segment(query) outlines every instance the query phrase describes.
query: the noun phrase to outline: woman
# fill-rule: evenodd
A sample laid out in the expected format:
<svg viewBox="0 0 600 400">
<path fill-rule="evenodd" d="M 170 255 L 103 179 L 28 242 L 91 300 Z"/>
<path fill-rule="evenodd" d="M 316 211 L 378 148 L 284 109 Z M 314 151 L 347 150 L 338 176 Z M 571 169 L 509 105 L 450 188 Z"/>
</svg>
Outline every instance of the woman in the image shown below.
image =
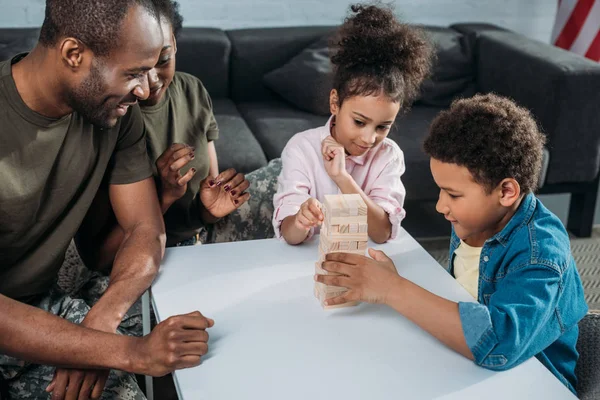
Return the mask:
<svg viewBox="0 0 600 400">
<path fill-rule="evenodd" d="M 182 16 L 178 13 L 178 3 L 170 0 L 155 0 L 154 3 L 159 13 L 164 42 L 157 64 L 148 74 L 150 96 L 140 104 L 146 128 L 148 153 L 155 165 L 155 176 L 161 209 L 164 215 L 167 238 L 167 246 L 196 244 L 201 230 L 207 225 L 212 224 L 233 211 L 246 202 L 250 196 L 246 191 L 249 187 L 249 183 L 242 174 L 230 169 L 219 174 L 216 152 L 213 141 L 218 138 L 218 127 L 214 116 L 210 97 L 200 80 L 191 75 L 175 71 L 175 57 L 177 50 L 176 37 L 182 26 Z M 123 234 L 110 210 L 106 191 L 100 191 L 77 237 L 77 244 L 83 259 L 90 266 L 102 268 L 109 267 L 123 240 Z"/>
</svg>

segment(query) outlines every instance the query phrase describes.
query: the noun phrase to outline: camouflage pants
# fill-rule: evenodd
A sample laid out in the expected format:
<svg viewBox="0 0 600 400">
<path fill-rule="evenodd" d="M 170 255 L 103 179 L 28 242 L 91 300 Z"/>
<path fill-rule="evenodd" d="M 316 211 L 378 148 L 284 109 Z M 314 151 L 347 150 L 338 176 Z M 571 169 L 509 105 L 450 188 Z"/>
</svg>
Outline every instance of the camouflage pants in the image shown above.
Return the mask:
<svg viewBox="0 0 600 400">
<path fill-rule="evenodd" d="M 108 277 L 89 272 L 75 292 L 68 294 L 59 285 L 55 285 L 46 296 L 35 302 L 34 306 L 77 324 L 81 323 L 88 312 L 105 291 L 108 285 Z M 53 378 L 56 367 L 33 364 L 5 355 L 0 354 L 0 380 L 3 380 L 8 390 L 9 399 L 49 399 L 50 395 L 45 390 Z M 105 400 L 112 399 L 144 400 L 145 396 L 138 386 L 135 376 L 126 372 L 111 370 L 101 399 Z M 134 336 L 142 336 L 141 303 L 137 302 L 128 312 L 118 329 L 119 334 Z"/>
<path fill-rule="evenodd" d="M 246 177 L 250 183 L 249 192 L 251 196 L 248 202 L 241 206 L 234 212 L 217 222 L 209 234 L 208 243 L 216 243 L 273 238 L 275 235 L 272 223 L 274 209 L 273 198 L 277 189 L 277 180 L 282 168 L 281 159 L 273 159 L 265 166 L 249 173 Z"/>
</svg>

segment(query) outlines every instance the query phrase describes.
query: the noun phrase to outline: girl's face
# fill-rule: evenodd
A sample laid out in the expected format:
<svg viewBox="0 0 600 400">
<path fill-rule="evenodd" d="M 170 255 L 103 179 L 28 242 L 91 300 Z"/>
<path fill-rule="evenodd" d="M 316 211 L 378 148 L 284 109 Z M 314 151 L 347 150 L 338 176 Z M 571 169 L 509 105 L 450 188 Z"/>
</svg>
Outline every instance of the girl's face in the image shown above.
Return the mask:
<svg viewBox="0 0 600 400">
<path fill-rule="evenodd" d="M 162 99 L 173 79 L 175 72 L 175 65 L 176 43 L 171 25 L 167 19 L 161 16 L 161 28 L 163 33 L 164 43 L 158 61 L 154 68 L 149 71 L 148 76 L 150 94 L 147 100 L 139 102 L 143 106 L 152 106 L 158 104 Z"/>
<path fill-rule="evenodd" d="M 338 106 L 338 97 L 337 92 L 334 88 L 330 94 L 330 109 L 335 118 L 335 125 L 332 129 L 332 137 L 345 148 L 347 154 L 353 156 L 359 156 L 364 154 L 371 148 L 377 145 L 387 136 L 400 108 L 400 104 L 391 100 L 383 94 L 366 96 L 355 96 L 345 99 L 342 105 Z"/>
</svg>

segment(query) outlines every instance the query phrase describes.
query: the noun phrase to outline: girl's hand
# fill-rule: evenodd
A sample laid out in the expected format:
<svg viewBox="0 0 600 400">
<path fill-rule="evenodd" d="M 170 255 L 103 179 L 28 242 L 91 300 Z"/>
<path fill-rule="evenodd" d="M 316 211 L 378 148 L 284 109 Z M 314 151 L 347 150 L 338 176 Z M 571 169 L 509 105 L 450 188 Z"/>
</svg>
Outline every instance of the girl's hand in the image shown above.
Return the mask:
<svg viewBox="0 0 600 400">
<path fill-rule="evenodd" d="M 192 179 L 196 172 L 196 168 L 190 168 L 182 177 L 179 171 L 195 158 L 194 148 L 188 145 L 179 143 L 175 143 L 162 153 L 155 163 L 160 180 L 159 187 L 161 204 L 167 208 L 185 194 L 187 190 L 187 184 Z"/>
<path fill-rule="evenodd" d="M 340 178 L 348 174 L 345 167 L 345 148 L 340 144 L 329 134 L 322 142 L 322 147 L 321 149 L 326 171 L 331 178 L 336 182 Z"/>
<path fill-rule="evenodd" d="M 300 209 L 296 215 L 294 222 L 295 226 L 299 229 L 308 231 L 311 228 L 321 224 L 324 218 L 319 201 L 313 198 L 310 198 L 301 205 Z"/>
<path fill-rule="evenodd" d="M 356 254 L 340 253 L 331 253 L 326 255 L 326 259 L 322 264 L 322 268 L 328 271 L 337 273 L 342 275 L 315 275 L 315 280 L 327 285 L 344 287 L 348 289 L 344 294 L 327 300 L 326 305 L 336 305 L 354 301 L 361 301 L 385 304 L 390 293 L 400 278 L 392 260 L 381 251 L 370 248 L 369 252 L 370 258 Z"/>
<path fill-rule="evenodd" d="M 237 173 L 235 169 L 228 169 L 217 176 L 216 178 L 208 177 L 201 182 L 200 187 L 200 199 L 205 208 L 213 217 L 218 218 L 226 216 L 246 202 L 250 198 L 250 194 L 245 192 L 249 188 L 250 184 L 243 174 Z"/>
</svg>

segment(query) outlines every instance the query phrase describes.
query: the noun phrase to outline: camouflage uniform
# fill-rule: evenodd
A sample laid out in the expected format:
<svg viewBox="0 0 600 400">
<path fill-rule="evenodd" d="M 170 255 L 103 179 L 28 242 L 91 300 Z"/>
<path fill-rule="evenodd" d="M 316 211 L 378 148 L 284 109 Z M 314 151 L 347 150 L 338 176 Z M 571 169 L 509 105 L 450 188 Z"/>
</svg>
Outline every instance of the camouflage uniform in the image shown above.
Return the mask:
<svg viewBox="0 0 600 400">
<path fill-rule="evenodd" d="M 79 325 L 93 305 L 102 296 L 108 285 L 108 277 L 87 270 L 79 258 L 75 246 L 71 243 L 57 283 L 47 295 L 37 301 L 32 305 Z M 13 400 L 20 399 L 50 399 L 50 394 L 44 391 L 54 377 L 55 367 L 30 363 L 5 355 L 0 354 L 0 379 L 7 386 L 9 398 Z M 138 386 L 135 375 L 120 371 L 111 370 L 101 400 L 118 399 L 142 400 L 146 398 Z M 142 336 L 141 304 L 137 302 L 128 312 L 117 330 L 119 334 L 134 336 Z"/>
<path fill-rule="evenodd" d="M 251 195 L 250 200 L 233 213 L 219 221 L 207 230 L 202 230 L 201 235 L 180 243 L 180 245 L 193 245 L 198 241 L 212 243 L 270 238 L 275 237 L 272 225 L 273 209 L 273 199 L 277 186 L 277 178 L 281 171 L 281 159 L 274 159 L 266 166 L 246 175 L 251 184 L 249 191 Z M 78 324 L 82 321 L 92 305 L 101 297 L 108 285 L 108 277 L 102 276 L 87 269 L 81 261 L 73 242 L 66 253 L 65 262 L 59 274 L 57 283 L 47 296 L 38 301 L 35 306 Z M 0 397 L 2 380 L 6 381 L 11 399 L 48 399 L 50 395 L 44 391 L 54 376 L 54 367 L 32 364 L 4 355 L 0 355 Z M 135 400 L 146 398 L 138 386 L 134 375 L 112 369 L 101 399 L 122 399 Z M 117 332 L 122 334 L 138 336 L 142 335 L 141 306 L 138 301 L 127 314 Z"/>
<path fill-rule="evenodd" d="M 213 227 L 209 235 L 208 242 L 213 243 L 263 239 L 275 237 L 272 222 L 274 208 L 273 200 L 277 187 L 277 180 L 282 168 L 281 159 L 274 159 L 266 166 L 247 174 L 246 177 L 250 183 L 249 192 L 251 196 L 249 200 L 235 211 L 217 222 Z"/>
</svg>

